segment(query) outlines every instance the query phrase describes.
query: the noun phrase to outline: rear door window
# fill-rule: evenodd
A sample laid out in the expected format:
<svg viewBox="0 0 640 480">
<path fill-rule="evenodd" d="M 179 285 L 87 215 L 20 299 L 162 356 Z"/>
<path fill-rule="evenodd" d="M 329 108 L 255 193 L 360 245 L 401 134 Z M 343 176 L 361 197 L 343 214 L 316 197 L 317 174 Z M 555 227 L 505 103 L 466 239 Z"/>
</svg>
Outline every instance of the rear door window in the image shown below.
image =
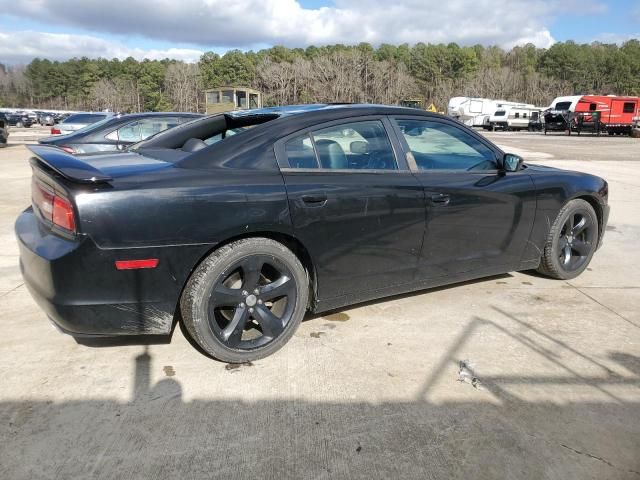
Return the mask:
<svg viewBox="0 0 640 480">
<path fill-rule="evenodd" d="M 392 147 L 382 121 L 378 120 L 373 120 L 341 124 L 313 131 L 295 138 L 287 142 L 285 146 L 285 151 L 291 168 L 317 168 L 335 170 L 397 170 L 398 167 Z"/>
</svg>

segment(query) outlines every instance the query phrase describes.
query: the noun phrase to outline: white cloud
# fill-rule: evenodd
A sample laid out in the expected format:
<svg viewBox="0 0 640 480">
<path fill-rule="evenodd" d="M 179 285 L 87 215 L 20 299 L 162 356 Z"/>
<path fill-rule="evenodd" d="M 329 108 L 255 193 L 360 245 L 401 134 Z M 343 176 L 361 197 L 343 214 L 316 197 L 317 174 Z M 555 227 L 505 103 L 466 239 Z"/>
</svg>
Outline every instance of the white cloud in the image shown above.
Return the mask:
<svg viewBox="0 0 640 480">
<path fill-rule="evenodd" d="M 282 44 L 293 47 L 339 43 L 352 44 L 364 41 L 376 44 L 384 43 L 455 42 L 466 45 L 477 44 L 495 44 L 505 47 L 531 42 L 540 47 L 548 47 L 554 40 L 546 26 L 555 15 L 574 6 L 577 0 L 558 2 L 551 0 L 511 0 L 507 2 L 488 0 L 394 0 L 335 0 L 331 6 L 316 8 L 303 8 L 297 0 L 130 0 L 117 5 L 103 0 L 0 0 L 0 11 L 11 12 L 12 17 L 32 20 L 62 28 L 66 26 L 97 34 L 109 34 L 117 38 L 134 35 L 160 41 L 194 45 L 204 48 L 255 48 L 260 45 Z M 27 53 L 32 50 L 46 56 L 60 56 L 66 51 L 79 55 L 123 56 L 121 52 L 132 51 L 134 56 L 144 55 L 143 50 L 127 48 L 121 41 L 116 43 L 92 36 L 37 34 L 20 42 L 11 42 L 15 49 Z M 580 0 L 580 12 L 601 12 L 607 9 L 596 0 Z M 171 55 L 191 58 L 197 49 L 172 50 Z M 13 50 L 3 46 L 0 61 Z M 54 39 L 63 50 L 45 44 Z M 148 56 L 161 56 L 167 53 L 151 51 Z"/>
<path fill-rule="evenodd" d="M 610 44 L 614 43 L 620 45 L 629 40 L 636 39 L 640 39 L 640 32 L 633 34 L 604 33 L 600 34 L 595 37 L 594 40 L 604 43 Z"/>
<path fill-rule="evenodd" d="M 60 25 L 66 25 L 115 34 L 137 34 L 152 38 L 206 45 L 231 46 L 247 46 L 260 43 L 282 43 L 300 45 L 342 42 L 351 43 L 362 41 L 397 43 L 401 41 L 438 41 L 445 37 L 453 41 L 490 41 L 498 43 L 515 41 L 523 29 L 543 30 L 543 19 L 556 8 L 550 0 L 512 0 L 508 2 L 451 0 L 445 2 L 433 0 L 372 0 L 365 2 L 354 0 L 336 0 L 335 6 L 312 9 L 302 7 L 297 0 L 166 0 L 130 0 L 114 9 L 114 3 L 101 0 L 67 0 L 63 2 L 50 0 L 0 0 L 0 11 L 9 12 L 14 16 Z"/>
<path fill-rule="evenodd" d="M 27 63 L 35 57 L 46 58 L 53 60 L 64 60 L 74 57 L 81 57 L 85 56 L 91 58 L 103 57 L 108 59 L 133 57 L 140 60 L 144 58 L 153 59 L 160 59 L 169 58 L 193 62 L 197 61 L 203 52 L 196 49 L 171 48 L 166 50 L 130 48 L 120 42 L 112 42 L 104 39 L 86 35 L 79 35 L 37 32 L 31 31 L 20 31 L 18 32 L 0 32 L 0 63 L 14 64 Z"/>
</svg>

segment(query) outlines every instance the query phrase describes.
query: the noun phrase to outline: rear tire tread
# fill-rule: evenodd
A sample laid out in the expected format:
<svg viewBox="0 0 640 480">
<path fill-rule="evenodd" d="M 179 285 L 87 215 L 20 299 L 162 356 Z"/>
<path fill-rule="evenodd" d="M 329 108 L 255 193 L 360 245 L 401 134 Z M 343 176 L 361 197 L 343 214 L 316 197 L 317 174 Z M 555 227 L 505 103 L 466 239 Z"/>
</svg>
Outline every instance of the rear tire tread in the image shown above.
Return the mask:
<svg viewBox="0 0 640 480">
<path fill-rule="evenodd" d="M 253 237 L 232 242 L 214 251 L 204 260 L 197 267 L 187 282 L 180 301 L 181 315 L 183 324 L 191 337 L 205 352 L 219 360 L 231 363 L 243 363 L 263 358 L 270 355 L 281 348 L 295 332 L 307 309 L 309 290 L 308 274 L 295 254 L 284 245 L 271 239 L 262 237 Z M 247 351 L 233 350 L 223 346 L 213 343 L 200 334 L 198 327 L 202 322 L 208 322 L 208 318 L 203 318 L 197 313 L 196 308 L 207 288 L 207 277 L 210 271 L 218 268 L 227 261 L 227 258 L 239 249 L 245 249 L 250 252 L 264 251 L 266 247 L 278 249 L 282 256 L 288 259 L 298 271 L 302 273 L 302 278 L 307 282 L 302 285 L 298 294 L 298 303 L 303 306 L 303 311 L 299 318 L 293 317 L 283 333 L 265 346 L 257 350 Z"/>
<path fill-rule="evenodd" d="M 581 270 L 574 274 L 568 274 L 555 266 L 553 260 L 555 253 L 555 242 L 556 236 L 563 227 L 565 221 L 564 216 L 567 211 L 579 208 L 584 208 L 593 212 L 596 222 L 596 229 L 598 224 L 597 217 L 593 208 L 587 201 L 580 199 L 575 199 L 566 203 L 559 212 L 554 222 L 551 227 L 546 239 L 540 264 L 537 271 L 542 274 L 552 278 L 564 280 L 573 278 L 583 271 Z M 589 262 L 586 262 L 585 269 Z"/>
</svg>

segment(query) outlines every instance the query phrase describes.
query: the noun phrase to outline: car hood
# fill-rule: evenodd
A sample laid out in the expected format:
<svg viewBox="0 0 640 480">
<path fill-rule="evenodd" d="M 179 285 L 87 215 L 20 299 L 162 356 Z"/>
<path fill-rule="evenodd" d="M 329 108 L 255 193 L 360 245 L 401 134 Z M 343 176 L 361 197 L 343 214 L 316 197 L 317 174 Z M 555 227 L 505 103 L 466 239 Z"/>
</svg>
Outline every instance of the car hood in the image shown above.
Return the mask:
<svg viewBox="0 0 640 480">
<path fill-rule="evenodd" d="M 527 163 L 525 164 L 527 169 L 527 170 L 536 171 L 546 172 L 551 171 L 557 171 L 559 172 L 564 170 L 554 167 L 535 164 Z"/>
</svg>

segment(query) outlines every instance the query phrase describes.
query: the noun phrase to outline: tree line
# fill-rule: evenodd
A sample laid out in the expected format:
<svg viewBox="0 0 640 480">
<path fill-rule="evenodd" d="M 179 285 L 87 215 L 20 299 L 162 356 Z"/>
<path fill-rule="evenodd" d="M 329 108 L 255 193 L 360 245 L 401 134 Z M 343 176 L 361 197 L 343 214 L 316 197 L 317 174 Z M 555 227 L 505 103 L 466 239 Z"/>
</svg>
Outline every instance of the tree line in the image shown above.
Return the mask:
<svg viewBox="0 0 640 480">
<path fill-rule="evenodd" d="M 61 62 L 36 58 L 27 65 L 10 67 L 0 64 L 0 106 L 11 107 L 76 110 L 110 110 L 125 112 L 152 111 L 204 111 L 204 89 L 224 85 L 247 85 L 263 91 L 266 106 L 297 103 L 354 102 L 396 104 L 405 99 L 422 99 L 444 109 L 451 96 L 474 96 L 519 101 L 545 106 L 556 96 L 587 93 L 629 95 L 640 95 L 640 41 L 633 39 L 621 45 L 600 43 L 580 44 L 570 41 L 556 44 L 545 50 L 529 44 L 506 50 L 493 46 L 462 47 L 455 44 L 380 45 L 376 48 L 364 42 L 356 46 L 338 45 L 289 49 L 279 45 L 259 52 L 232 50 L 222 56 L 207 51 L 196 64 L 173 60 L 98 59 L 76 58 Z"/>
</svg>

